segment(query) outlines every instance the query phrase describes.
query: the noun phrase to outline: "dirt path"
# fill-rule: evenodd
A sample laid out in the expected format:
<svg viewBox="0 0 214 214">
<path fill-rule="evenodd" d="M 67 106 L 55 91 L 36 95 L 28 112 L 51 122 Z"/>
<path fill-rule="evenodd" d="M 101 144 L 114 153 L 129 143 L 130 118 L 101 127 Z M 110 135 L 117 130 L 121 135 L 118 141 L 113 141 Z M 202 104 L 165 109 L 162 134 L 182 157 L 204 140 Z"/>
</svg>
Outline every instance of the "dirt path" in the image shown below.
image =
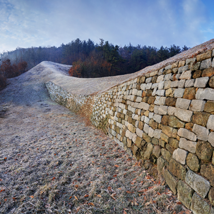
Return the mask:
<svg viewBox="0 0 214 214">
<path fill-rule="evenodd" d="M 152 179 L 138 163 L 127 155 L 117 144 L 92 126 L 86 126 L 82 118 L 51 101 L 44 86 L 44 82 L 48 80 L 54 73 L 51 69 L 47 69 L 43 65 L 39 65 L 30 71 L 16 78 L 10 79 L 10 83 L 6 89 L 0 92 L 0 213 L 98 213 L 190 213 L 176 199 L 169 189 Z M 69 67 L 57 65 L 61 72 L 66 72 Z"/>
</svg>

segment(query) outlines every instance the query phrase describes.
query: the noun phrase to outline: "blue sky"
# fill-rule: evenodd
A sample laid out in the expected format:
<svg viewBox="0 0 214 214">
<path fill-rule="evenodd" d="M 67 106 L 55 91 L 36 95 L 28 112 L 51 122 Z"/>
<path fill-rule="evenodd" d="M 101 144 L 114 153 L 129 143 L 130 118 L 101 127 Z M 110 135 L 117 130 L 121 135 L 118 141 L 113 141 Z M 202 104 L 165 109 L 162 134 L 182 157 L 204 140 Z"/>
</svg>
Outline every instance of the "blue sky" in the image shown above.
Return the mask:
<svg viewBox="0 0 214 214">
<path fill-rule="evenodd" d="M 175 45 L 192 47 L 211 39 L 214 38 L 214 0 L 114 0 L 0 0 L 0 52 L 13 50 L 19 47 L 25 48 L 34 46 L 59 46 L 63 43 L 65 44 L 77 38 L 84 40 L 90 39 L 99 44 L 100 38 L 107 40 L 111 43 L 121 46 L 127 45 L 130 43 L 134 45 L 148 45 L 157 47 Z"/>
</svg>

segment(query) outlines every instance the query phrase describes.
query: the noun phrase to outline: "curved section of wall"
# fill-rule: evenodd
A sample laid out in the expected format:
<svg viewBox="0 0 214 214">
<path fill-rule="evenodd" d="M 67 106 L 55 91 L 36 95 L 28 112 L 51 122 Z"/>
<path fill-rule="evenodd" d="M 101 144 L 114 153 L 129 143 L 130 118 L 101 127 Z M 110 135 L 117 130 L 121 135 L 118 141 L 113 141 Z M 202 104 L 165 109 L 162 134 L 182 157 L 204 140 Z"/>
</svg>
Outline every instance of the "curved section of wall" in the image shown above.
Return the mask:
<svg viewBox="0 0 214 214">
<path fill-rule="evenodd" d="M 78 101 L 80 108 L 84 109 L 84 105 L 89 97 L 94 101 L 89 103 L 90 109 L 90 119 L 95 126 L 103 129 L 117 142 L 136 158 L 148 162 L 157 163 L 158 172 L 164 177 L 165 181 L 181 202 L 195 213 L 214 213 L 214 168 L 214 58 L 214 50 L 205 50 L 204 53 L 195 54 L 187 59 L 174 62 L 158 70 L 153 70 L 116 86 L 104 92 L 87 97 L 81 98 L 82 103 Z M 70 103 L 77 103 L 78 98 L 66 92 L 61 88 L 50 82 L 46 84 L 52 99 L 66 106 Z"/>
</svg>

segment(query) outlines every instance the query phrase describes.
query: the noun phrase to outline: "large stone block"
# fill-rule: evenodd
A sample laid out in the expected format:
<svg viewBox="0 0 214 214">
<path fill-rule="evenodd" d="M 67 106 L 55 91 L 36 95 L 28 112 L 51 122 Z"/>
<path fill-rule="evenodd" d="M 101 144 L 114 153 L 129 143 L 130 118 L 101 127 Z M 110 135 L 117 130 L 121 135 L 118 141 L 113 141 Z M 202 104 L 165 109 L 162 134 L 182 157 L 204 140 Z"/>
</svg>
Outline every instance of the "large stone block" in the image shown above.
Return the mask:
<svg viewBox="0 0 214 214">
<path fill-rule="evenodd" d="M 184 180 L 186 175 L 186 168 L 175 160 L 176 159 L 171 158 L 169 162 L 169 170 L 173 175 L 182 180 Z"/>
<path fill-rule="evenodd" d="M 184 99 L 191 99 L 189 100 L 195 99 L 196 89 L 197 88 L 191 87 L 189 88 L 185 88 L 185 90 L 183 96 Z"/>
<path fill-rule="evenodd" d="M 169 140 L 169 144 L 172 148 L 177 149 L 179 144 L 179 141 L 177 139 L 170 137 Z"/>
<path fill-rule="evenodd" d="M 179 79 L 183 79 L 187 80 L 191 79 L 191 70 L 186 70 L 188 71 L 184 71 L 179 78 Z"/>
<path fill-rule="evenodd" d="M 158 139 L 159 139 L 161 134 L 162 130 L 156 129 L 154 131 L 154 137 Z"/>
<path fill-rule="evenodd" d="M 210 163 L 208 164 L 203 164 L 201 165 L 201 169 L 200 171 L 201 175 L 208 179 L 211 185 L 214 186 L 214 166 Z"/>
<path fill-rule="evenodd" d="M 140 137 L 142 138 L 143 132 L 141 129 L 137 128 L 136 129 L 136 134 Z"/>
<path fill-rule="evenodd" d="M 191 111 L 198 111 L 202 112 L 204 110 L 205 102 L 206 101 L 200 100 L 192 100 L 189 108 Z"/>
<path fill-rule="evenodd" d="M 197 172 L 198 172 L 198 171 L 200 167 L 199 158 L 198 160 L 197 156 L 191 153 L 190 152 L 187 156 L 186 161 L 187 165 L 192 171 Z"/>
<path fill-rule="evenodd" d="M 194 87 L 202 88 L 206 87 L 207 83 L 209 79 L 209 77 L 200 77 L 202 78 L 197 78 L 195 82 Z"/>
<path fill-rule="evenodd" d="M 197 90 L 196 95 L 196 99 L 203 100 L 214 100 L 214 89 L 210 88 L 201 89 L 201 88 Z"/>
<path fill-rule="evenodd" d="M 176 148 L 178 149 L 174 150 L 173 155 L 172 157 L 177 161 L 182 164 L 184 165 L 186 162 L 187 151 L 183 150 L 184 149 Z"/>
<path fill-rule="evenodd" d="M 212 67 L 210 68 L 206 68 L 208 69 L 203 70 L 202 75 L 202 77 L 210 77 L 214 75 L 214 68 Z"/>
<path fill-rule="evenodd" d="M 184 138 L 180 138 L 179 145 L 180 148 L 183 149 L 184 149 L 192 153 L 195 153 L 196 151 L 196 144 L 198 143 L 191 141 L 189 141 Z"/>
<path fill-rule="evenodd" d="M 162 116 L 157 114 L 154 114 L 153 120 L 154 119 L 157 123 L 161 123 Z"/>
<path fill-rule="evenodd" d="M 204 107 L 204 111 L 207 112 L 211 113 L 214 112 L 214 102 L 213 101 L 209 101 L 205 103 Z"/>
<path fill-rule="evenodd" d="M 152 153 L 157 159 L 160 155 L 161 150 L 159 145 L 155 145 L 153 149 Z"/>
<path fill-rule="evenodd" d="M 164 80 L 164 75 L 160 75 L 159 77 L 158 75 L 157 82 L 158 83 Z"/>
<path fill-rule="evenodd" d="M 210 115 L 207 123 L 207 128 L 210 129 L 214 130 L 214 115 Z"/>
<path fill-rule="evenodd" d="M 210 50 L 206 52 L 198 55 L 196 57 L 197 61 L 200 61 L 211 58 L 212 56 L 212 51 Z"/>
<path fill-rule="evenodd" d="M 213 151 L 213 149 L 209 142 L 207 142 L 199 140 L 197 143 L 196 148 L 196 154 L 202 161 L 209 162 L 211 159 Z"/>
<path fill-rule="evenodd" d="M 182 88 L 177 88 L 179 89 L 175 89 L 174 92 L 174 97 L 178 98 L 183 97 L 184 91 L 184 89 Z"/>
<path fill-rule="evenodd" d="M 206 179 L 190 170 L 188 170 L 187 174 L 186 172 L 185 182 L 200 195 L 204 198 L 206 197 L 209 191 L 210 187 L 210 182 L 206 180 Z"/>
<path fill-rule="evenodd" d="M 157 160 L 157 165 L 158 173 L 161 173 L 162 175 L 162 170 L 166 163 L 166 160 L 161 157 L 160 156 Z"/>
<path fill-rule="evenodd" d="M 171 158 L 171 156 L 170 152 L 163 148 L 161 150 L 161 154 L 165 160 L 169 162 Z"/>
<path fill-rule="evenodd" d="M 209 192 L 208 197 L 210 202 L 214 207 L 214 189 L 212 186 Z"/>
<path fill-rule="evenodd" d="M 138 104 L 137 108 L 147 110 L 149 109 L 149 104 L 144 102 L 142 102 Z"/>
<path fill-rule="evenodd" d="M 211 132 L 209 135 L 208 140 L 213 147 L 214 147 L 214 132 Z"/>
<path fill-rule="evenodd" d="M 147 146 L 146 151 L 145 151 L 143 159 L 147 160 L 148 158 L 149 160 L 153 149 L 153 145 L 150 143 L 148 143 Z"/>
<path fill-rule="evenodd" d="M 205 69 L 211 67 L 211 58 L 209 59 L 203 60 L 201 63 L 200 69 Z"/>
<path fill-rule="evenodd" d="M 178 196 L 178 200 L 182 202 L 189 210 L 190 208 L 191 203 L 193 192 L 194 192 L 193 189 L 190 188 L 187 184 L 180 180 L 179 179 L 177 188 Z"/>
<path fill-rule="evenodd" d="M 197 70 L 193 72 L 193 78 L 195 79 L 201 77 L 202 71 L 201 70 Z"/>
<path fill-rule="evenodd" d="M 168 137 L 172 137 L 173 128 L 168 126 L 162 126 L 162 132 L 168 136 Z"/>
<path fill-rule="evenodd" d="M 194 193 L 192 199 L 191 206 L 191 210 L 192 210 L 194 214 L 211 214 L 210 211 L 210 205 L 204 200 L 196 193 Z"/>
<path fill-rule="evenodd" d="M 185 83 L 185 89 L 186 87 L 190 87 L 194 86 L 195 80 L 193 79 L 188 79 L 190 80 L 186 80 Z"/>
<path fill-rule="evenodd" d="M 202 126 L 200 126 L 196 124 L 194 124 L 192 131 L 196 134 L 199 140 L 207 141 L 208 139 L 209 132 L 208 129 Z"/>
<path fill-rule="evenodd" d="M 178 108 L 176 108 L 175 115 L 177 117 L 181 120 L 186 122 L 190 122 L 191 120 L 191 119 L 193 112 L 192 111 Z"/>
<path fill-rule="evenodd" d="M 214 88 L 214 76 L 212 76 L 209 81 L 209 86 L 212 88 Z"/>
<path fill-rule="evenodd" d="M 171 97 L 167 97 L 165 100 L 165 105 L 168 106 L 175 106 L 176 104 L 176 100 L 178 99 Z"/>
<path fill-rule="evenodd" d="M 195 134 L 192 132 L 186 129 L 182 128 L 181 127 L 178 131 L 178 135 L 181 137 L 182 137 L 186 138 L 192 141 L 196 141 L 197 138 Z"/>
<path fill-rule="evenodd" d="M 163 168 L 162 173 L 165 180 L 167 184 L 173 192 L 175 195 L 177 191 L 176 191 L 178 180 L 172 175 L 171 174 L 167 169 Z"/>
<path fill-rule="evenodd" d="M 176 108 L 184 109 L 188 109 L 191 101 L 189 99 L 177 98 L 176 104 Z"/>
<path fill-rule="evenodd" d="M 169 127 L 170 126 L 176 128 L 183 128 L 185 125 L 186 124 L 178 119 L 178 118 L 174 116 L 170 116 L 168 120 Z"/>
</svg>

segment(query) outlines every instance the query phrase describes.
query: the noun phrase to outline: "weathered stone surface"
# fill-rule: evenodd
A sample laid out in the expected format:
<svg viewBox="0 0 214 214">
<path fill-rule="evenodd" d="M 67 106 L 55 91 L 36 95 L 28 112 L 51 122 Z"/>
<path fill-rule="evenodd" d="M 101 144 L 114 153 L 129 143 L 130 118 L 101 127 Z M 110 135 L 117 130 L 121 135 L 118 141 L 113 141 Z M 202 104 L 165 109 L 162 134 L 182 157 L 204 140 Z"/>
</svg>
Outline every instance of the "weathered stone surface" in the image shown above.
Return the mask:
<svg viewBox="0 0 214 214">
<path fill-rule="evenodd" d="M 186 59 L 186 65 L 188 65 L 192 63 L 195 63 L 196 62 L 196 58 L 189 58 L 191 59 Z"/>
<path fill-rule="evenodd" d="M 167 143 L 168 143 L 168 140 L 169 138 L 166 134 L 162 133 L 160 135 L 161 139 Z"/>
<path fill-rule="evenodd" d="M 193 194 L 193 189 L 190 188 L 187 184 L 180 180 L 179 179 L 177 188 L 178 196 L 178 200 L 182 202 L 187 208 L 190 208 L 192 196 Z"/>
<path fill-rule="evenodd" d="M 133 133 L 135 133 L 136 129 L 132 124 L 128 124 L 128 130 L 132 132 Z"/>
<path fill-rule="evenodd" d="M 173 128 L 168 126 L 162 126 L 162 132 L 169 137 L 172 137 L 172 134 Z"/>
<path fill-rule="evenodd" d="M 167 160 L 169 162 L 171 158 L 171 156 L 170 152 L 163 148 L 161 150 L 161 154 L 165 160 Z"/>
<path fill-rule="evenodd" d="M 164 77 L 164 75 L 160 75 L 159 77 L 158 75 L 157 82 L 158 83 L 162 81 L 163 81 Z"/>
<path fill-rule="evenodd" d="M 201 175 L 208 179 L 211 185 L 214 186 L 214 167 L 211 163 L 209 164 L 203 164 L 201 165 L 201 169 L 200 171 Z"/>
<path fill-rule="evenodd" d="M 201 61 L 206 59 L 211 58 L 212 54 L 212 51 L 210 50 L 206 52 L 198 55 L 196 57 L 197 61 Z"/>
<path fill-rule="evenodd" d="M 177 117 L 181 120 L 186 122 L 190 122 L 191 120 L 191 119 L 193 112 L 192 111 L 178 108 L 176 108 L 175 115 Z"/>
<path fill-rule="evenodd" d="M 208 69 L 203 70 L 202 75 L 202 77 L 210 77 L 214 75 L 214 68 L 212 67 L 210 68 L 206 68 Z"/>
<path fill-rule="evenodd" d="M 142 102 L 138 104 L 137 108 L 147 110 L 149 109 L 149 104 L 144 102 Z"/>
<path fill-rule="evenodd" d="M 142 130 L 143 130 L 144 123 L 141 121 L 139 121 L 138 126 L 139 129 Z"/>
<path fill-rule="evenodd" d="M 195 134 L 194 133 L 189 131 L 189 130 L 182 128 L 181 127 L 178 131 L 178 135 L 181 137 L 187 138 L 188 139 L 192 141 L 196 141 L 197 138 Z"/>
<path fill-rule="evenodd" d="M 158 139 L 160 138 L 161 130 L 157 129 L 155 129 L 154 132 L 154 137 Z"/>
<path fill-rule="evenodd" d="M 177 88 L 179 89 L 175 89 L 174 92 L 174 97 L 179 98 L 179 97 L 183 97 L 184 91 L 184 89 L 182 88 Z"/>
<path fill-rule="evenodd" d="M 161 150 L 159 145 L 155 145 L 153 149 L 152 153 L 157 159 L 160 155 L 160 152 Z"/>
<path fill-rule="evenodd" d="M 174 93 L 174 90 L 171 88 L 170 88 L 166 90 L 165 93 L 166 97 L 173 97 Z"/>
<path fill-rule="evenodd" d="M 210 88 L 201 89 L 201 88 L 197 90 L 196 95 L 195 94 L 196 99 L 203 100 L 203 99 L 210 100 L 214 100 L 214 89 Z"/>
<path fill-rule="evenodd" d="M 208 195 L 209 200 L 213 206 L 214 204 L 214 187 L 211 187 L 211 188 Z"/>
<path fill-rule="evenodd" d="M 149 137 L 151 137 L 152 138 L 154 134 L 154 128 L 153 130 L 150 126 L 149 128 L 149 132 L 148 133 Z"/>
<path fill-rule="evenodd" d="M 179 141 L 177 139 L 170 137 L 169 140 L 169 145 L 175 149 L 177 149 L 179 144 Z"/>
<path fill-rule="evenodd" d="M 138 148 L 142 148 L 141 147 L 142 138 L 141 138 L 138 136 L 137 135 L 135 142 L 134 142 Z"/>
<path fill-rule="evenodd" d="M 200 70 L 196 70 L 195 72 L 194 70 L 193 77 L 195 79 L 201 77 L 202 71 Z"/>
<path fill-rule="evenodd" d="M 159 144 L 159 140 L 158 139 L 154 137 L 153 139 L 152 137 L 152 144 L 157 145 Z"/>
<path fill-rule="evenodd" d="M 188 71 L 184 71 L 179 78 L 180 79 L 191 79 L 191 70 L 186 70 Z"/>
<path fill-rule="evenodd" d="M 204 60 L 201 62 L 200 69 L 205 69 L 211 67 L 211 58 L 209 59 Z"/>
<path fill-rule="evenodd" d="M 168 109 L 168 114 L 171 115 L 175 115 L 176 109 L 175 107 L 169 106 Z"/>
<path fill-rule="evenodd" d="M 206 87 L 207 83 L 209 79 L 209 77 L 200 77 L 202 78 L 197 78 L 195 82 L 194 87 L 199 87 L 203 88 Z"/>
<path fill-rule="evenodd" d="M 158 125 L 157 122 L 155 122 L 152 118 L 149 122 L 149 126 L 153 129 L 157 129 Z"/>
<path fill-rule="evenodd" d="M 170 126 L 176 128 L 183 128 L 185 125 L 186 124 L 178 119 L 178 118 L 174 116 L 170 116 L 168 120 L 169 127 Z"/>
<path fill-rule="evenodd" d="M 179 67 L 183 67 L 184 66 L 186 62 L 183 60 L 184 61 L 179 61 L 178 66 Z"/>
<path fill-rule="evenodd" d="M 168 106 L 159 106 L 158 111 L 159 114 L 162 115 L 166 115 L 168 110 Z"/>
<path fill-rule="evenodd" d="M 197 142 L 196 149 L 196 154 L 198 157 L 200 159 L 207 162 L 211 160 L 212 155 L 213 151 L 213 149 L 209 142 L 205 142 L 200 140 Z"/>
<path fill-rule="evenodd" d="M 168 185 L 175 195 L 177 191 L 176 190 L 177 185 L 178 181 L 172 174 L 171 176 L 171 174 L 167 169 L 163 168 L 162 173 L 165 180 Z"/>
<path fill-rule="evenodd" d="M 176 100 L 176 98 L 168 97 L 167 97 L 165 101 L 165 105 L 168 106 L 175 106 L 177 98 Z"/>
<path fill-rule="evenodd" d="M 184 138 L 180 138 L 179 145 L 180 148 L 183 149 L 184 149 L 190 152 L 195 153 L 196 151 L 196 144 L 198 143 L 191 141 L 189 141 Z"/>
<path fill-rule="evenodd" d="M 213 101 L 209 101 L 205 103 L 204 107 L 204 111 L 211 113 L 214 112 L 214 102 Z"/>
<path fill-rule="evenodd" d="M 162 157 L 159 157 L 157 160 L 157 165 L 158 173 L 162 173 L 162 170 L 166 163 L 166 159 L 165 161 Z"/>
<path fill-rule="evenodd" d="M 210 115 L 207 123 L 207 128 L 210 129 L 214 130 L 214 115 Z"/>
<path fill-rule="evenodd" d="M 173 175 L 182 180 L 184 180 L 186 176 L 186 168 L 182 165 L 172 158 L 171 158 L 169 162 L 169 170 Z"/>
<path fill-rule="evenodd" d="M 155 98 L 156 97 L 150 96 L 148 99 L 148 104 L 154 104 Z"/>
<path fill-rule="evenodd" d="M 189 130 L 190 131 L 192 131 L 193 125 L 195 124 L 191 123 L 186 123 L 185 126 L 185 128 Z"/>
<path fill-rule="evenodd" d="M 192 87 L 188 88 L 185 88 L 185 90 L 183 96 L 184 99 L 188 99 L 192 100 L 195 99 L 196 89 Z"/>
<path fill-rule="evenodd" d="M 154 114 L 153 120 L 154 119 L 157 123 L 161 123 L 162 116 L 157 114 Z"/>
<path fill-rule="evenodd" d="M 214 147 L 214 132 L 211 132 L 209 135 L 208 140 L 210 144 Z"/>
<path fill-rule="evenodd" d="M 185 89 L 186 87 L 190 87 L 194 86 L 195 80 L 193 79 L 188 79 L 190 80 L 186 80 L 185 83 Z"/>
<path fill-rule="evenodd" d="M 145 133 L 144 132 L 142 138 L 148 143 L 152 142 L 151 141 L 151 138 Z"/>
<path fill-rule="evenodd" d="M 198 172 L 198 171 L 200 167 L 199 158 L 198 160 L 197 156 L 191 153 L 188 154 L 186 159 L 187 165 L 192 171 L 197 172 Z"/>
<path fill-rule="evenodd" d="M 187 151 L 183 150 L 184 149 L 176 148 L 178 149 L 174 150 L 173 155 L 172 157 L 177 161 L 182 164 L 184 165 L 186 162 Z"/>
<path fill-rule="evenodd" d="M 193 209 L 193 213 L 196 214 L 210 214 L 210 205 L 204 200 L 196 193 L 194 193 L 192 198 L 191 209 L 192 211 Z"/>
<path fill-rule="evenodd" d="M 161 123 L 163 125 L 168 125 L 169 116 L 168 115 L 164 115 L 162 118 Z"/>
<path fill-rule="evenodd" d="M 147 148 L 144 154 L 144 155 L 143 159 L 147 160 L 148 158 L 149 160 L 153 149 L 153 145 L 150 143 L 148 143 L 147 146 Z"/>
<path fill-rule="evenodd" d="M 188 109 L 191 101 L 189 99 L 177 98 L 176 104 L 176 108 L 184 109 Z"/>
<path fill-rule="evenodd" d="M 136 134 L 140 137 L 142 138 L 143 132 L 141 129 L 137 128 L 136 129 Z"/>
<path fill-rule="evenodd" d="M 214 76 L 212 76 L 209 81 L 209 86 L 212 88 L 214 88 Z"/>
<path fill-rule="evenodd" d="M 200 112 L 204 110 L 205 102 L 206 101 L 200 100 L 192 100 L 189 108 L 191 111 L 200 111 Z"/>
<path fill-rule="evenodd" d="M 198 62 L 196 63 L 191 63 L 190 66 L 190 70 L 193 71 L 198 70 L 200 68 L 200 64 L 202 63 Z"/>
<path fill-rule="evenodd" d="M 189 69 L 189 65 L 187 65 L 185 66 L 179 67 L 178 72 L 180 74 L 188 70 Z"/>
<path fill-rule="evenodd" d="M 159 144 L 161 147 L 165 147 L 166 142 L 160 139 L 159 140 Z"/>
<path fill-rule="evenodd" d="M 185 182 L 200 195 L 204 198 L 205 198 L 210 188 L 210 182 L 206 180 L 206 179 L 190 170 L 188 170 L 187 174 L 186 172 Z"/>
</svg>

